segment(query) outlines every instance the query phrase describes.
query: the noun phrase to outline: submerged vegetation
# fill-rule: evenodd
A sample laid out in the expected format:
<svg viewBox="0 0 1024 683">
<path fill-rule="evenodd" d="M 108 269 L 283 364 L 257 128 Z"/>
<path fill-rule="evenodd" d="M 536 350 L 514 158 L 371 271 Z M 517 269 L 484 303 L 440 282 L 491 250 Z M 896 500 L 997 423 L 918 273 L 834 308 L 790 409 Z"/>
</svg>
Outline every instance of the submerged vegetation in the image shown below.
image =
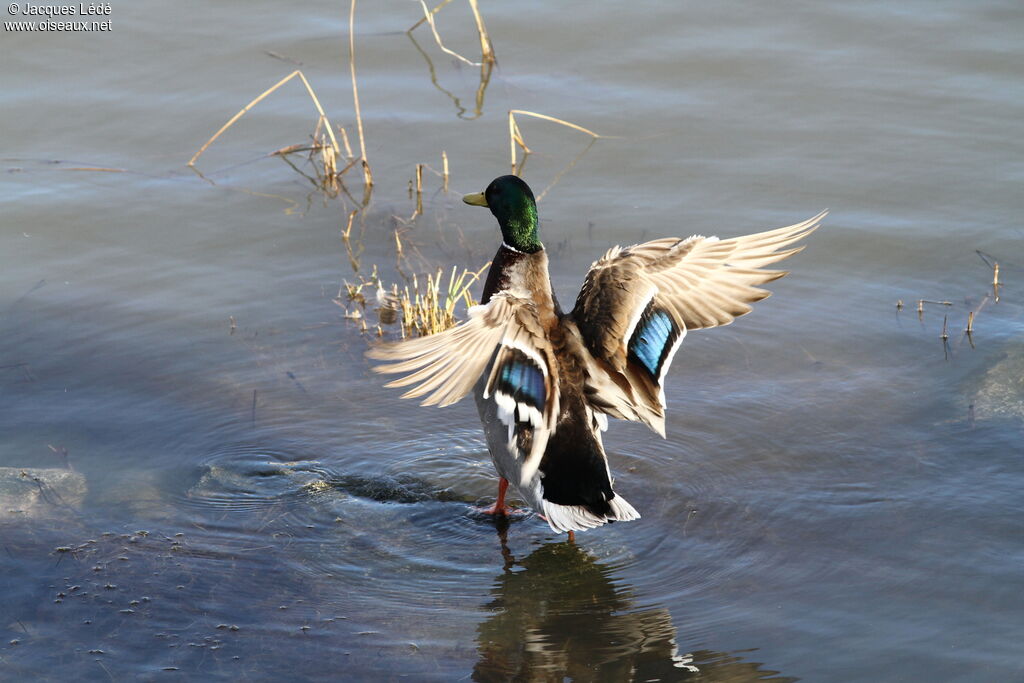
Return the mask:
<svg viewBox="0 0 1024 683">
<path fill-rule="evenodd" d="M 1000 278 L 1000 264 L 994 257 L 976 249 L 977 254 L 993 274 L 990 289 L 982 295 L 964 295 L 962 301 L 967 310 L 964 327 L 956 345 L 966 341 L 971 348 L 975 348 L 975 322 L 979 314 L 990 305 L 998 305 L 1001 299 L 1001 288 L 1003 284 Z M 945 357 L 949 359 L 951 331 L 953 324 L 950 320 L 950 315 L 957 307 L 954 301 L 946 299 L 938 300 L 920 298 L 915 301 L 918 322 L 924 326 L 926 307 L 941 307 L 943 314 L 941 331 L 938 336 L 942 340 Z M 897 314 L 901 313 L 906 306 L 903 300 L 899 299 L 896 303 Z"/>
</svg>

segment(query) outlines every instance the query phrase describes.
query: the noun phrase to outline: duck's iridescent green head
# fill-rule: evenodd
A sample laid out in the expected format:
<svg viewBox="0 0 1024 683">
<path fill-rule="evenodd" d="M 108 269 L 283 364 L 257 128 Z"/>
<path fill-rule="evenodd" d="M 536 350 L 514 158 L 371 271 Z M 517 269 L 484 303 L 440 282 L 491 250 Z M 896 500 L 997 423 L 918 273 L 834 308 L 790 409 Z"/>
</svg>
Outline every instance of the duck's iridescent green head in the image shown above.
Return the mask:
<svg viewBox="0 0 1024 683">
<path fill-rule="evenodd" d="M 505 244 L 519 251 L 533 253 L 544 248 L 538 237 L 538 222 L 535 198 L 529 186 L 517 176 L 507 175 L 494 179 L 483 193 L 470 194 L 463 197 L 465 203 L 489 208 L 499 223 Z"/>
</svg>

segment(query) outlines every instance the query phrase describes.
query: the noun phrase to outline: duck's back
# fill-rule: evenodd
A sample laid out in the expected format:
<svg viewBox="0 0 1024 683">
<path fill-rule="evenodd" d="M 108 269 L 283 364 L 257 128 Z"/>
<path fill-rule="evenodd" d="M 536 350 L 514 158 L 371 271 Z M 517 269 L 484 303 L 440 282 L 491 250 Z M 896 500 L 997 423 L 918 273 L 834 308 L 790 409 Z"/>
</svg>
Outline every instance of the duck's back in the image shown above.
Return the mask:
<svg viewBox="0 0 1024 683">
<path fill-rule="evenodd" d="M 519 403 L 543 403 L 550 397 L 538 395 L 534 388 L 544 371 L 520 348 L 520 354 L 510 354 L 502 368 L 494 368 L 502 349 L 498 347 L 492 355 L 487 369 L 481 376 L 474 389 L 474 395 L 492 459 L 499 475 L 514 484 L 531 505 L 539 510 L 542 506 L 540 493 L 531 486 L 522 486 L 521 473 L 526 454 L 530 451 L 534 432 L 523 423 L 518 423 L 514 407 L 510 418 L 504 395 Z M 547 255 L 543 250 L 533 253 L 525 253 L 502 244 L 492 261 L 481 298 L 481 304 L 487 305 L 496 294 L 504 293 L 530 300 L 535 308 L 538 321 L 545 332 L 544 341 L 550 341 L 550 332 L 560 327 L 560 311 L 551 291 Z M 512 381 L 505 394 L 488 392 L 492 376 L 497 373 L 500 378 L 506 374 Z"/>
<path fill-rule="evenodd" d="M 564 318 L 550 287 L 546 254 L 542 251 L 526 254 L 503 246 L 496 255 L 484 289 L 483 304 L 500 293 L 530 299 L 536 315 L 530 321 L 538 326 L 532 338 L 542 337 L 547 364 L 541 363 L 532 347 L 509 340 L 507 352 L 497 351 L 476 386 L 475 397 L 491 456 L 499 475 L 512 482 L 534 509 L 546 515 L 554 528 L 561 530 L 590 528 L 618 518 L 629 519 L 638 516 L 626 502 L 615 496 L 600 435 L 607 422 L 589 406 L 584 395 L 585 349 L 575 325 Z M 540 437 L 529 421 L 529 408 L 546 405 L 557 400 L 557 416 L 552 430 Z M 521 475 L 536 438 L 546 439 L 539 466 L 524 479 Z M 552 387 L 556 396 L 547 395 L 543 388 L 552 373 L 557 379 Z M 488 393 L 495 377 L 500 391 Z"/>
</svg>

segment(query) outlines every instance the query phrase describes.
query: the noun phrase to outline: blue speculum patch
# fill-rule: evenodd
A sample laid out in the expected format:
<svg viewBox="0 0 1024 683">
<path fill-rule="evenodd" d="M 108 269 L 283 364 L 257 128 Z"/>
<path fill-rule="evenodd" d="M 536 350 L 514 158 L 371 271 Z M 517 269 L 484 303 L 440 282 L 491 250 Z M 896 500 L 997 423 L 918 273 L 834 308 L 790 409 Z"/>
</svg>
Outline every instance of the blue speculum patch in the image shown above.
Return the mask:
<svg viewBox="0 0 1024 683">
<path fill-rule="evenodd" d="M 667 312 L 659 310 L 653 310 L 649 308 L 642 316 L 629 343 L 630 354 L 646 368 L 653 378 L 657 378 L 665 357 L 667 353 L 678 334 L 675 323 Z"/>
<path fill-rule="evenodd" d="M 511 396 L 518 402 L 523 402 L 538 408 L 543 407 L 546 396 L 543 374 L 534 362 L 519 352 L 515 352 L 503 365 L 500 370 L 496 390 Z"/>
</svg>

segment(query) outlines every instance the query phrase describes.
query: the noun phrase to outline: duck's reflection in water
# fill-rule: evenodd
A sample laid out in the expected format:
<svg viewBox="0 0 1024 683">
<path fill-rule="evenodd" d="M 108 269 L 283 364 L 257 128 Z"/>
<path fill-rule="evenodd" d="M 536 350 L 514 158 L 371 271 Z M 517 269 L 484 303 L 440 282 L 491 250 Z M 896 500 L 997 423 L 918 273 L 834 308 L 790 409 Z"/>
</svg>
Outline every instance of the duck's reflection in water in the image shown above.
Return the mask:
<svg viewBox="0 0 1024 683">
<path fill-rule="evenodd" d="M 477 639 L 480 658 L 472 673 L 475 681 L 778 681 L 793 681 L 732 655 L 705 650 L 689 652 L 679 649 L 670 613 L 664 608 L 636 609 L 630 588 L 612 575 L 614 571 L 571 542 L 556 542 L 541 546 L 524 559 L 516 560 L 508 549 L 503 529 L 499 533 L 506 564 L 492 591 L 494 599 L 483 607 L 492 614 L 479 625 Z"/>
</svg>

